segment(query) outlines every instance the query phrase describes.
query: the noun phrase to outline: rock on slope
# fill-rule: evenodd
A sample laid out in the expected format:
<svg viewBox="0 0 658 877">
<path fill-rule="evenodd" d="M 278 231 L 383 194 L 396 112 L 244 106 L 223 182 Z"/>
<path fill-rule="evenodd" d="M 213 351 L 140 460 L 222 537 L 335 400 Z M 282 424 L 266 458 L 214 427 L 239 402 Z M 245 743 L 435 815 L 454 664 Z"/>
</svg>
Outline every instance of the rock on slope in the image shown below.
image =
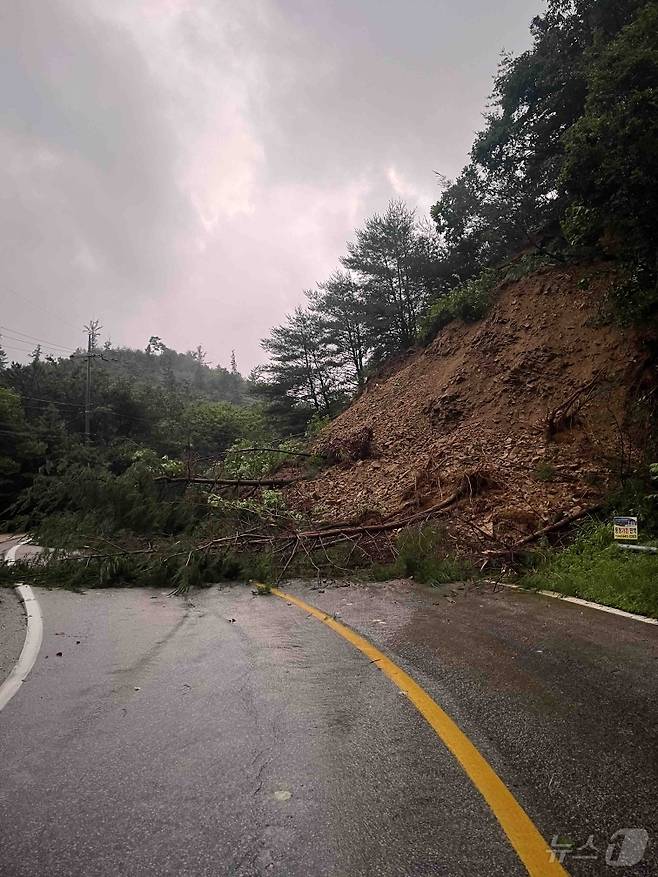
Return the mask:
<svg viewBox="0 0 658 877">
<path fill-rule="evenodd" d="M 354 520 L 373 522 L 432 506 L 464 483 L 468 496 L 443 515 L 453 538 L 505 544 L 554 522 L 567 513 L 593 506 L 604 490 L 618 474 L 623 456 L 633 452 L 642 429 L 632 420 L 638 388 L 652 380 L 641 334 L 601 323 L 599 313 L 603 291 L 612 279 L 603 267 L 593 272 L 592 267 L 543 270 L 500 289 L 496 304 L 485 318 L 472 325 L 454 322 L 444 328 L 429 347 L 413 354 L 388 376 L 372 378 L 363 394 L 321 433 L 315 447 L 337 461 L 311 481 L 303 481 L 289 491 L 288 502 L 307 510 L 315 520 Z"/>
</svg>

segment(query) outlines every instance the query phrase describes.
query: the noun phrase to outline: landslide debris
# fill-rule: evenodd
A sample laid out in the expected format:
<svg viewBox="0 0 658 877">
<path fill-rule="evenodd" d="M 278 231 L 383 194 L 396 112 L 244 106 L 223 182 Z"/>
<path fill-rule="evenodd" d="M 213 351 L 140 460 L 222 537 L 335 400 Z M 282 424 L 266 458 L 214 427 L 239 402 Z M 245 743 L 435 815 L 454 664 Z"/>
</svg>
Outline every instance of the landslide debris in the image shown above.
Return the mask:
<svg viewBox="0 0 658 877">
<path fill-rule="evenodd" d="M 637 399 L 657 385 L 643 333 L 636 329 L 622 329 L 601 319 L 602 300 L 614 277 L 606 266 L 544 269 L 500 289 L 496 303 L 485 318 L 471 325 L 455 322 L 445 327 L 428 347 L 411 355 L 387 376 L 372 377 L 363 393 L 317 437 L 313 449 L 331 462 L 317 477 L 297 483 L 286 491 L 287 503 L 308 512 L 314 520 L 377 523 L 434 507 L 466 483 L 463 500 L 441 513 L 455 547 L 477 544 L 482 548 L 511 544 L 534 532 L 596 505 L 640 448 L 646 427 Z"/>
</svg>

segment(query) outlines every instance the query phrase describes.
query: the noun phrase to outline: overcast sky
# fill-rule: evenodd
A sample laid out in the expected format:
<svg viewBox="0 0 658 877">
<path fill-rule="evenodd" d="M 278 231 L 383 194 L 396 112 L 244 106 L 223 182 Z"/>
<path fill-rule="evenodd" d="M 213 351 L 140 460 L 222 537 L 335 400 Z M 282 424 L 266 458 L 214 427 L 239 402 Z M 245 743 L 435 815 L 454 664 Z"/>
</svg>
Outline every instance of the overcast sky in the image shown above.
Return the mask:
<svg viewBox="0 0 658 877">
<path fill-rule="evenodd" d="M 8 356 L 22 360 L 34 344 L 27 334 L 68 349 L 82 343 L 82 325 L 92 317 L 102 320 L 104 340 L 143 348 L 151 334 L 182 351 L 203 344 L 212 362 L 227 365 L 233 347 L 243 374 L 264 358 L 258 341 L 302 299 L 302 291 L 325 279 L 337 264 L 355 227 L 398 195 L 425 214 L 438 195 L 436 171 L 453 178 L 463 166 L 488 95 L 500 50 L 520 51 L 529 45 L 528 23 L 543 7 L 542 0 L 237 0 L 7 0 L 0 4 L 0 329 Z"/>
</svg>

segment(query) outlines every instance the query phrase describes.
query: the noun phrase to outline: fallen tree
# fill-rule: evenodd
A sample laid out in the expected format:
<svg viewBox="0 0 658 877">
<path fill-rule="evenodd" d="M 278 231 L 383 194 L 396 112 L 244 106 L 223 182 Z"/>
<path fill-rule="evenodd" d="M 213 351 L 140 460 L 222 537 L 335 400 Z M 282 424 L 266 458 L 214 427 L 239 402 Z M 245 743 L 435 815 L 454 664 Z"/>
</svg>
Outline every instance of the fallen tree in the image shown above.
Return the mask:
<svg viewBox="0 0 658 877">
<path fill-rule="evenodd" d="M 157 482 L 195 484 L 210 486 L 251 487 L 263 487 L 272 488 L 289 486 L 303 480 L 302 478 L 291 478 L 287 479 L 279 478 L 242 479 L 238 478 L 206 477 L 195 476 L 182 477 L 160 476 L 154 479 Z"/>
<path fill-rule="evenodd" d="M 503 549 L 489 550 L 485 553 L 490 557 L 499 556 L 508 556 L 517 553 L 526 546 L 531 544 L 544 536 L 558 531 L 567 527 L 571 524 L 591 514 L 598 512 L 602 508 L 601 503 L 587 507 L 578 507 L 555 522 L 549 525 L 543 527 L 526 536 L 512 545 Z"/>
</svg>

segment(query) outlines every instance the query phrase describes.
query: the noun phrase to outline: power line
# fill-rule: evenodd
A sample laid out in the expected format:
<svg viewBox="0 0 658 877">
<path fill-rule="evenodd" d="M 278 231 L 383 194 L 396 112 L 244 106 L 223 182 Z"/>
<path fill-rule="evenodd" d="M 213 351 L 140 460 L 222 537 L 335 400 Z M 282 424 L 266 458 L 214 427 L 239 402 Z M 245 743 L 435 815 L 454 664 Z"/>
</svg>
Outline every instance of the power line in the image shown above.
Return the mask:
<svg viewBox="0 0 658 877">
<path fill-rule="evenodd" d="M 25 338 L 42 343 L 48 347 L 57 348 L 67 351 L 67 352 L 72 351 L 72 348 L 40 338 L 10 327 L 2 325 L 0 325 L 0 329 L 18 336 L 22 336 Z M 13 340 L 21 341 L 23 338 L 14 338 Z M 1 330 L 0 334 L 2 334 Z"/>
<path fill-rule="evenodd" d="M 19 343 L 25 343 L 28 347 L 15 347 L 12 345 L 0 344 L 4 350 L 11 350 L 25 354 L 29 354 L 34 351 L 33 345 L 29 342 L 23 342 L 22 339 L 10 339 Z M 62 358 L 66 357 L 65 356 L 64 352 L 56 350 L 50 351 L 46 349 L 45 353 L 49 356 L 53 355 Z"/>
<path fill-rule="evenodd" d="M 67 432 L 56 432 L 48 430 L 38 429 L 36 428 L 32 430 L 12 429 L 13 430 L 0 428 L 0 435 L 18 436 L 37 437 L 42 436 L 67 438 L 71 436 L 71 434 Z"/>
<path fill-rule="evenodd" d="M 136 421 L 153 425 L 160 422 L 156 419 L 141 417 L 127 414 L 117 411 L 109 406 L 102 405 L 91 408 L 92 413 L 99 414 L 107 414 L 127 420 Z M 21 400 L 25 400 L 70 407 L 80 408 L 84 408 L 84 403 L 76 403 L 40 397 L 34 397 L 22 394 L 18 390 L 18 394 Z"/>
<path fill-rule="evenodd" d="M 54 310 L 49 308 L 44 302 L 38 302 L 33 298 L 24 292 L 21 292 L 21 300 L 24 302 L 31 302 L 33 306 L 38 307 L 40 311 L 46 310 L 60 322 L 76 330 L 76 332 L 79 331 L 79 327 L 74 325 L 63 318 L 60 313 L 56 313 Z"/>
<path fill-rule="evenodd" d="M 27 348 L 14 347 L 11 345 L 2 345 L 3 349 L 10 350 L 24 354 L 28 355 L 32 352 Z M 59 356 L 60 358 L 64 358 L 64 355 L 55 351 L 51 353 L 50 351 L 46 351 L 46 356 Z"/>
<path fill-rule="evenodd" d="M 34 397 L 23 395 L 19 393 L 20 398 L 25 400 L 34 401 L 57 405 L 70 406 L 75 407 L 82 408 L 84 407 L 83 403 L 76 403 L 43 398 L 39 397 Z"/>
</svg>

